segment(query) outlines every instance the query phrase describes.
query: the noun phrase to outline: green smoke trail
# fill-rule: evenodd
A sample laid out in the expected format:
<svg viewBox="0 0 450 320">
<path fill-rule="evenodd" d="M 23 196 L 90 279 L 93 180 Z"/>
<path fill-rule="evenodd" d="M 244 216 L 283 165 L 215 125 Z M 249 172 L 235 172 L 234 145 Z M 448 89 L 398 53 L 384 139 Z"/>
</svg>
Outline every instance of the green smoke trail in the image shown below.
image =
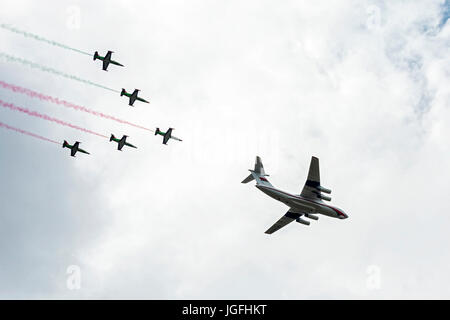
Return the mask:
<svg viewBox="0 0 450 320">
<path fill-rule="evenodd" d="M 94 56 L 92 54 L 76 49 L 60 43 L 50 40 L 44 38 L 34 34 L 24 31 L 15 28 L 6 24 L 1 24 L 0 27 L 4 29 L 15 33 L 20 34 L 28 38 L 30 38 L 43 42 L 47 43 L 51 45 L 74 51 L 83 54 L 90 56 Z"/>
<path fill-rule="evenodd" d="M 120 93 L 120 91 L 115 90 L 99 84 L 90 81 L 59 71 L 52 68 L 48 67 L 20 58 L 12 56 L 2 52 L 0 52 L 0 58 L 4 58 L 9 62 L 17 62 L 27 66 L 60 76 L 73 80 L 81 82 L 90 85 L 105 89 L 113 92 Z"/>
</svg>

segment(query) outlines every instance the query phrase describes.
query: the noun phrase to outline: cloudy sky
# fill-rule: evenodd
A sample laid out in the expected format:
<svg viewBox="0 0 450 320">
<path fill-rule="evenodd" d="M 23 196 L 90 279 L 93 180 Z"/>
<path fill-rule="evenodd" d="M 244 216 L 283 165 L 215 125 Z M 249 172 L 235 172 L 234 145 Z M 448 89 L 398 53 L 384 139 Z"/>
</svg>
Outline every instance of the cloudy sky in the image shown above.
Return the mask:
<svg viewBox="0 0 450 320">
<path fill-rule="evenodd" d="M 100 70 L 100 63 L 89 56 L 38 41 L 0 28 L 1 51 L 118 90 L 139 88 L 151 104 L 136 103 L 132 109 L 119 94 L 0 58 L 0 80 L 73 102 L 150 128 L 176 127 L 174 134 L 185 141 L 162 146 L 160 138 L 145 131 L 22 95 L 0 87 L 0 100 L 47 114 L 108 136 L 127 134 L 138 148 L 118 152 L 109 140 L 0 107 L 0 121 L 54 140 L 80 141 L 91 154 L 71 158 L 60 146 L 0 128 L 0 298 L 75 299 L 103 298 L 148 299 L 287 299 L 450 298 L 449 252 L 450 205 L 447 200 L 450 187 L 450 33 L 448 0 L 398 1 L 212 1 L 46 1 L 2 0 L 1 22 L 89 53 L 112 51 L 125 68 L 110 66 L 108 73 Z M 350 219 L 339 220 L 322 217 L 308 227 L 294 223 L 269 237 L 263 232 L 288 210 L 250 185 L 240 184 L 259 154 L 274 186 L 298 194 L 305 181 L 311 155 L 320 157 L 322 184 L 334 191 L 332 203 L 345 210 Z M 81 282 L 78 290 L 70 285 L 74 270 Z"/>
</svg>

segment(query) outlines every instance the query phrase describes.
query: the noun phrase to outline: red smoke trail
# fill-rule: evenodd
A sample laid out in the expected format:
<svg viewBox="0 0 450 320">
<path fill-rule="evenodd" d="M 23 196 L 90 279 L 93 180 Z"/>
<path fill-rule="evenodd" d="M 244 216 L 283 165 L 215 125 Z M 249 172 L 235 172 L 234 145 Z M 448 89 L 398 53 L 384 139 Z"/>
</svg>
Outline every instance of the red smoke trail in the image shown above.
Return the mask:
<svg viewBox="0 0 450 320">
<path fill-rule="evenodd" d="M 138 128 L 152 132 L 154 131 L 145 127 L 117 118 L 116 117 L 92 110 L 60 99 L 42 94 L 25 88 L 7 83 L 0 80 L 0 84 L 3 88 L 11 90 L 18 93 L 24 94 L 30 97 L 50 102 L 52 103 L 88 113 L 107 119 L 113 120 L 122 124 L 126 124 Z"/>
<path fill-rule="evenodd" d="M 74 125 L 58 119 L 50 117 L 50 116 L 36 112 L 37 111 L 32 111 L 22 107 L 16 106 L 14 104 L 3 102 L 5 101 L 0 100 L 0 106 L 2 106 L 9 109 L 22 112 L 31 116 L 37 117 L 46 120 L 57 123 L 61 125 L 67 126 L 81 131 L 99 136 L 105 138 L 110 138 L 106 136 L 87 129 Z"/>
<path fill-rule="evenodd" d="M 4 123 L 0 122 L 0 127 L 15 131 L 26 135 L 30 136 L 46 141 L 60 145 L 60 143 L 56 141 L 46 138 L 30 132 L 17 128 L 10 126 Z"/>
</svg>

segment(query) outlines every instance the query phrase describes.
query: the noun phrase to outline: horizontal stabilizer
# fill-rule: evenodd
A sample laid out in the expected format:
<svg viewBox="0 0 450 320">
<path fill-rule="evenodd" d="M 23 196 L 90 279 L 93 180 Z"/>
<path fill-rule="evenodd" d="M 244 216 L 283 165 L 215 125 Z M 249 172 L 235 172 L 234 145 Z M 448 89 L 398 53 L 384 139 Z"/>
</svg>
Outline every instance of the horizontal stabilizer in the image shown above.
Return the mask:
<svg viewBox="0 0 450 320">
<path fill-rule="evenodd" d="M 244 183 L 244 184 L 252 181 L 253 179 L 254 181 L 254 178 L 252 174 L 251 174 L 240 183 Z"/>
</svg>

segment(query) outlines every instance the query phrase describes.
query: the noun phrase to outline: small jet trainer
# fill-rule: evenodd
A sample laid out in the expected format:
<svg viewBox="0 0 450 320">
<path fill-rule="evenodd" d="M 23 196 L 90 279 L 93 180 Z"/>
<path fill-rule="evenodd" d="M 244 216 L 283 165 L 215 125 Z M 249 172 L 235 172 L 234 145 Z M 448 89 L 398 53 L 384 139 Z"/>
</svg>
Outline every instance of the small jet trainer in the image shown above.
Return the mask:
<svg viewBox="0 0 450 320">
<path fill-rule="evenodd" d="M 90 154 L 90 153 L 84 150 L 79 148 L 80 141 L 79 143 L 77 140 L 73 146 L 69 144 L 68 143 L 65 139 L 63 143 L 63 148 L 67 148 L 71 149 L 71 156 L 74 157 L 75 157 L 75 155 L 78 151 L 86 154 Z"/>
<path fill-rule="evenodd" d="M 331 194 L 331 190 L 325 188 L 320 185 L 319 158 L 312 157 L 307 180 L 300 195 L 293 194 L 285 192 L 273 187 L 271 183 L 267 180 L 263 165 L 260 158 L 257 155 L 254 170 L 248 170 L 252 173 L 241 183 L 247 183 L 256 179 L 256 187 L 271 197 L 285 204 L 290 208 L 287 213 L 283 216 L 272 226 L 264 233 L 271 234 L 275 232 L 293 221 L 306 225 L 310 225 L 310 222 L 301 218 L 303 216 L 309 219 L 316 220 L 320 219 L 314 214 L 320 214 L 331 217 L 341 219 L 345 219 L 349 217 L 340 209 L 326 204 L 321 200 L 331 201 L 331 198 L 321 193 Z"/>
<path fill-rule="evenodd" d="M 122 151 L 123 146 L 128 146 L 133 148 L 137 148 L 137 147 L 125 141 L 128 136 L 124 135 L 123 136 L 121 139 L 117 139 L 113 134 L 111 134 L 110 141 L 114 141 L 118 143 L 118 150 Z"/>
<path fill-rule="evenodd" d="M 94 54 L 94 59 L 93 57 L 94 62 L 97 58 L 98 59 L 103 61 L 103 65 L 102 69 L 105 71 L 107 71 L 107 69 L 110 63 L 115 65 L 122 66 L 124 66 L 123 65 L 115 61 L 111 60 L 112 53 L 113 53 L 112 51 L 108 51 L 105 57 L 100 56 L 97 51 Z"/>
<path fill-rule="evenodd" d="M 167 141 L 168 143 L 169 139 L 173 139 L 178 141 L 182 141 L 182 140 L 174 136 L 172 136 L 172 131 L 175 129 L 171 128 L 170 128 L 166 131 L 168 132 L 163 132 L 158 128 L 156 128 L 155 135 L 162 135 L 163 137 L 163 144 L 167 145 Z"/>
<path fill-rule="evenodd" d="M 135 89 L 133 93 L 128 93 L 123 87 L 120 95 L 122 96 L 126 95 L 125 96 L 129 97 L 129 105 L 132 106 L 133 106 L 134 102 L 137 100 L 142 102 L 149 103 L 149 102 L 142 98 L 138 97 L 138 92 L 140 91 L 139 89 Z"/>
</svg>

